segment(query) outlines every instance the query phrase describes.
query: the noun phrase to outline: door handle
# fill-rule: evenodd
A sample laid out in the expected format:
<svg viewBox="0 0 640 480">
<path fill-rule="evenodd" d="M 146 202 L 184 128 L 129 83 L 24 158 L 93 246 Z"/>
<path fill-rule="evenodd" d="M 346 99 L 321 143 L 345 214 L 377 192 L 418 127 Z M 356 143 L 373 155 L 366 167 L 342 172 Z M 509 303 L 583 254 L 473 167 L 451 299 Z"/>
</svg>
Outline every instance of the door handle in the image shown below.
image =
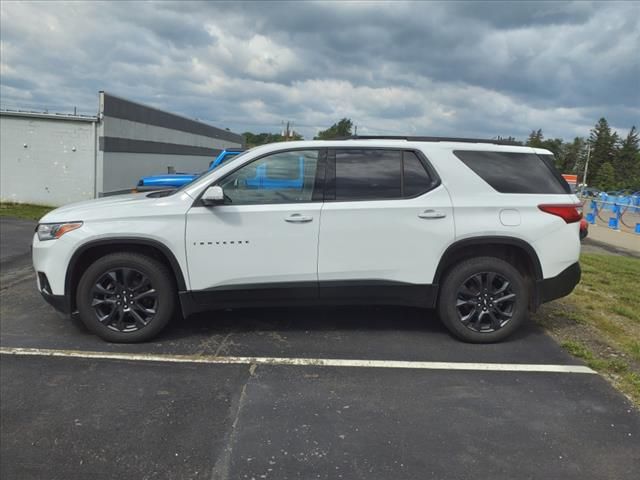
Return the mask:
<svg viewBox="0 0 640 480">
<path fill-rule="evenodd" d="M 290 216 L 285 218 L 285 221 L 291 223 L 307 223 L 312 221 L 314 217 L 310 216 L 302 215 L 298 213 L 290 215 Z"/>
<path fill-rule="evenodd" d="M 417 215 L 419 218 L 426 219 L 439 219 L 444 218 L 446 217 L 446 213 L 430 209 L 429 209 Z"/>
</svg>

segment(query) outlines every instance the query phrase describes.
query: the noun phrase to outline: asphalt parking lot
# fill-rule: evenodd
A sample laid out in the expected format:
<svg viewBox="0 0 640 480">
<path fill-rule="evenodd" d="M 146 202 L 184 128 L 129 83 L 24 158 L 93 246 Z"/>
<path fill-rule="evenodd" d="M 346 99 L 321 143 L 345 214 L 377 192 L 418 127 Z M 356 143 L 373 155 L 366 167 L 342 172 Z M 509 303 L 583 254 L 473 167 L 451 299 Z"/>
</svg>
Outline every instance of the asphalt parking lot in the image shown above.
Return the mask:
<svg viewBox="0 0 640 480">
<path fill-rule="evenodd" d="M 4 479 L 164 478 L 251 479 L 464 479 L 468 478 L 635 479 L 640 469 L 640 414 L 600 376 L 588 372 L 532 323 L 507 342 L 494 345 L 467 345 L 452 339 L 431 313 L 399 308 L 302 308 L 211 312 L 174 323 L 157 341 L 136 345 L 105 344 L 75 323 L 55 313 L 37 294 L 28 251 L 33 224 L 1 219 L 2 280 L 0 295 L 0 419 L 0 477 Z M 322 365 L 322 358 L 335 360 L 332 366 Z M 532 363 L 535 371 L 520 371 Z M 305 359 L 288 365 L 286 359 Z"/>
</svg>

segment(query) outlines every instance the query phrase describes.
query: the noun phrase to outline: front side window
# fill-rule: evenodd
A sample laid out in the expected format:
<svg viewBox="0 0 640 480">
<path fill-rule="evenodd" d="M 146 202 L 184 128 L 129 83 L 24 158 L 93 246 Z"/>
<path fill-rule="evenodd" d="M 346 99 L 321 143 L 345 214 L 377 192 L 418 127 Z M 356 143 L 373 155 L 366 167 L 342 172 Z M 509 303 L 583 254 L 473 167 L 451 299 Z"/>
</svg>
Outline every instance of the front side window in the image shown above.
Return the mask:
<svg viewBox="0 0 640 480">
<path fill-rule="evenodd" d="M 263 204 L 293 203 L 308 202 L 312 201 L 316 180 L 318 166 L 319 154 L 317 150 L 279 152 L 256 160 L 242 167 L 223 179 L 218 183 L 223 189 L 226 198 L 225 203 L 232 205 Z"/>
</svg>

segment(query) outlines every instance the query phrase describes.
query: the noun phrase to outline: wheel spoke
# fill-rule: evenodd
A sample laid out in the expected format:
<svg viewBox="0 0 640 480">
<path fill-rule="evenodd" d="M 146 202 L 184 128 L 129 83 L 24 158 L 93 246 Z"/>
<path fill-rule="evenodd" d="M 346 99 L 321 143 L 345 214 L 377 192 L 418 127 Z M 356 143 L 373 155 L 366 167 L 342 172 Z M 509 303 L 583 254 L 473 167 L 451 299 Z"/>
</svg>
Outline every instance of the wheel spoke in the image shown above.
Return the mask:
<svg viewBox="0 0 640 480">
<path fill-rule="evenodd" d="M 485 289 L 488 293 L 492 293 L 493 291 L 493 284 L 495 280 L 496 276 L 496 274 L 492 272 L 488 272 L 490 273 L 487 273 L 485 279 L 486 277 Z"/>
<path fill-rule="evenodd" d="M 501 288 L 499 288 L 493 292 L 495 295 L 504 293 L 508 289 L 510 288 L 510 282 L 506 280 L 504 280 L 504 281 L 500 287 Z"/>
<path fill-rule="evenodd" d="M 143 319 L 134 309 L 130 309 L 129 312 L 130 314 L 133 318 L 138 328 L 142 328 L 148 324 L 148 320 Z"/>
<path fill-rule="evenodd" d="M 515 301 L 516 296 L 514 293 L 510 293 L 498 298 L 493 300 L 493 303 L 496 304 L 501 303 L 507 301 L 511 301 L 511 302 Z"/>
<path fill-rule="evenodd" d="M 150 289 L 144 292 L 138 294 L 132 299 L 136 302 L 141 299 L 146 297 L 153 296 L 157 296 L 156 294 L 156 290 L 152 288 L 150 288 Z"/>
<path fill-rule="evenodd" d="M 477 294 L 470 290 L 466 285 L 467 284 L 463 284 L 460 289 L 459 291 L 459 295 L 468 298 L 475 297 Z"/>
<path fill-rule="evenodd" d="M 457 301 L 456 306 L 457 308 L 468 305 L 475 306 L 476 302 L 474 300 L 470 299 L 460 299 L 460 297 Z"/>
<path fill-rule="evenodd" d="M 107 304 L 108 305 L 114 305 L 115 307 L 116 301 L 117 300 L 110 298 L 102 298 L 102 299 L 93 297 L 92 303 L 91 306 L 94 307 Z"/>
<path fill-rule="evenodd" d="M 153 307 L 146 307 L 138 302 L 135 302 L 132 306 L 132 308 L 136 308 L 136 309 L 141 311 L 148 315 L 155 315 L 156 311 L 155 306 Z"/>
<path fill-rule="evenodd" d="M 488 313 L 490 320 L 491 327 L 495 330 L 497 330 L 501 328 L 501 323 L 495 315 L 493 311 L 489 310 Z"/>
<path fill-rule="evenodd" d="M 468 314 L 464 315 L 460 318 L 461 322 L 466 325 L 472 320 L 477 313 L 477 309 L 475 306 Z"/>
</svg>

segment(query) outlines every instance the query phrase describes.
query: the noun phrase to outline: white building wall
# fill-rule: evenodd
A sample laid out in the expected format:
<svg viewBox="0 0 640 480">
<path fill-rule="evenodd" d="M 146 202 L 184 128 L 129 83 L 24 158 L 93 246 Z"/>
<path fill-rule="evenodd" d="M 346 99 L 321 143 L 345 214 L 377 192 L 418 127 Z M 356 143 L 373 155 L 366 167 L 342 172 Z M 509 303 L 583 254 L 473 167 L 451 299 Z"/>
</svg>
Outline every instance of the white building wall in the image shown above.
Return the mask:
<svg viewBox="0 0 640 480">
<path fill-rule="evenodd" d="M 66 120 L 62 117 L 56 118 L 48 118 L 44 115 L 40 116 L 24 115 L 2 112 L 0 116 L 0 199 L 4 202 L 16 202 L 58 206 L 77 201 L 93 198 L 95 193 L 95 157 L 96 149 L 95 122 L 90 120 Z"/>
</svg>

